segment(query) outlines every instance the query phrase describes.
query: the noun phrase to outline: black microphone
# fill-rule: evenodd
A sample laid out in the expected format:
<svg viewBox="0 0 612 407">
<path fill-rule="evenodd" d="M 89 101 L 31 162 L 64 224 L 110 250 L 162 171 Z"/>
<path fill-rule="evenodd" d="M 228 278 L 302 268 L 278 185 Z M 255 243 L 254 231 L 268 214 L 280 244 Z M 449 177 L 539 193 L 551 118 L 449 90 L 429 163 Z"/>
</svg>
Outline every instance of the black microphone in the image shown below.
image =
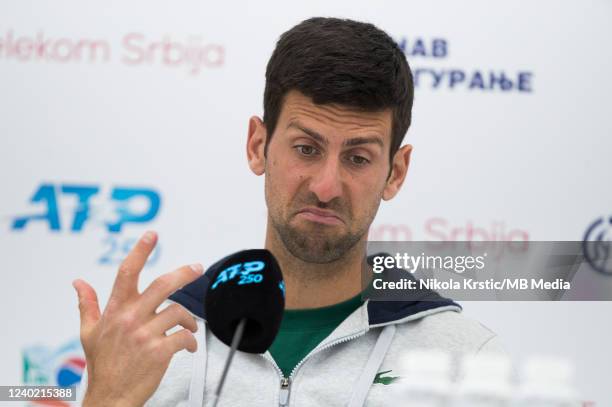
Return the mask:
<svg viewBox="0 0 612 407">
<path fill-rule="evenodd" d="M 235 349 L 250 353 L 264 353 L 272 344 L 278 332 L 282 320 L 285 303 L 285 287 L 280 268 L 272 253 L 265 249 L 254 249 L 241 251 L 226 257 L 212 266 L 206 273 L 211 277 L 204 303 L 206 320 L 211 331 L 218 339 L 231 348 L 214 399 L 213 406 L 216 404 L 225 380 Z"/>
</svg>

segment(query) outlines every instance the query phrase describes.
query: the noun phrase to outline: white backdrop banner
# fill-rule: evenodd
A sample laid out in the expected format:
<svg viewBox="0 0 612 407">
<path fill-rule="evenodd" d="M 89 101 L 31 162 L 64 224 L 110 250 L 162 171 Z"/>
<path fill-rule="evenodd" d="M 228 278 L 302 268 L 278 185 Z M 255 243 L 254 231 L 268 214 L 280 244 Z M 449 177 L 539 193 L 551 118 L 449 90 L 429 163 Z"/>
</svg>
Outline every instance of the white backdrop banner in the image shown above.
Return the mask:
<svg viewBox="0 0 612 407">
<path fill-rule="evenodd" d="M 377 2 L 356 1 L 268 2 L 145 1 L 90 3 L 64 0 L 52 2 L 14 1 L 0 4 L 0 187 L 0 281 L 2 333 L 0 384 L 69 384 L 78 382 L 85 365 L 78 341 L 78 308 L 71 281 L 79 276 L 94 285 L 103 304 L 109 293 L 118 264 L 143 230 L 158 230 L 161 241 L 142 276 L 142 287 L 161 274 L 196 260 L 206 265 L 231 252 L 263 245 L 266 212 L 262 179 L 252 175 L 246 164 L 245 146 L 248 117 L 262 114 L 265 65 L 280 34 L 310 16 L 337 16 L 372 22 L 387 32 L 401 45 L 413 70 L 416 84 L 413 124 L 404 141 L 414 145 L 410 171 L 400 195 L 382 206 L 369 234 L 372 240 L 588 240 L 612 238 L 612 192 L 610 188 L 612 133 L 610 98 L 612 91 L 612 3 L 605 1 L 445 1 Z M 525 304 L 534 311 L 516 315 L 516 305 L 469 303 L 464 311 L 497 329 L 516 358 L 533 353 L 563 353 L 569 346 L 585 399 L 612 406 L 605 382 L 612 358 L 607 344 L 597 338 L 609 337 L 610 304 Z M 551 326 L 538 325 L 537 318 L 545 318 Z"/>
</svg>

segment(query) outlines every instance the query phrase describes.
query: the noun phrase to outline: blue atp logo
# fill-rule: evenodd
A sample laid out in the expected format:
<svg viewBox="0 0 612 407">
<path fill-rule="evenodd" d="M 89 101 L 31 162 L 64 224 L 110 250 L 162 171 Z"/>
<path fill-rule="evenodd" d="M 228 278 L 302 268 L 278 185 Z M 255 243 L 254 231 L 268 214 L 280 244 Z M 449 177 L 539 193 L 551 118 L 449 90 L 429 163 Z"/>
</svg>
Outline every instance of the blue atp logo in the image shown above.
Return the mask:
<svg viewBox="0 0 612 407">
<path fill-rule="evenodd" d="M 124 235 L 126 230 L 135 229 L 155 220 L 159 213 L 161 205 L 161 194 L 152 188 L 122 187 L 110 187 L 87 184 L 64 184 L 42 183 L 34 191 L 29 200 L 32 209 L 27 212 L 10 218 L 9 230 L 18 233 L 24 233 L 26 229 L 46 229 L 53 233 L 68 231 L 72 234 L 79 234 L 87 231 L 102 230 L 108 234 L 101 242 L 102 251 L 97 260 L 98 265 L 117 265 L 124 259 L 137 241 L 137 237 Z M 160 247 L 158 244 L 146 263 L 151 265 L 159 259 Z"/>
<path fill-rule="evenodd" d="M 253 262 L 238 263 L 227 268 L 220 272 L 215 281 L 212 285 L 210 289 L 216 289 L 218 285 L 223 284 L 237 277 L 240 277 L 240 281 L 236 284 L 240 285 L 256 283 L 261 283 L 263 280 L 263 274 L 259 273 L 261 271 L 265 268 L 265 263 L 262 261 L 251 261 Z"/>
<path fill-rule="evenodd" d="M 58 205 L 58 198 L 68 196 L 76 198 L 77 204 L 74 209 L 72 222 L 69 228 L 73 233 L 82 231 L 87 222 L 92 216 L 92 198 L 98 197 L 101 187 L 93 185 L 81 185 L 67 184 L 57 185 L 44 183 L 35 191 L 30 199 L 30 203 L 44 206 L 46 210 L 37 214 L 17 216 L 13 220 L 11 229 L 17 231 L 23 230 L 30 224 L 37 222 L 42 222 L 48 225 L 49 230 L 56 232 L 61 230 L 61 217 Z M 119 233 L 126 224 L 140 224 L 149 222 L 155 218 L 160 208 L 161 200 L 159 193 L 151 189 L 141 188 L 131 188 L 113 187 L 107 201 L 113 209 L 102 222 L 109 233 Z M 137 201 L 145 203 L 144 208 L 134 209 L 132 203 Z M 99 208 L 93 207 L 95 214 L 99 215 Z"/>
</svg>

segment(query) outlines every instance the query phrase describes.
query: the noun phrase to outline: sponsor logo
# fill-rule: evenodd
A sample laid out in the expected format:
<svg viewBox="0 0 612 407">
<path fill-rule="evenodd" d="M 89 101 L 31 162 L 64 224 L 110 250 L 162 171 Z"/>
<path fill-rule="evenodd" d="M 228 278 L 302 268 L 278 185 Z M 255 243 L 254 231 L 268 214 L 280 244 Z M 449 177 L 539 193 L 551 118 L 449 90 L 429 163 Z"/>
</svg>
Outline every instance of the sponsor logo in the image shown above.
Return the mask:
<svg viewBox="0 0 612 407">
<path fill-rule="evenodd" d="M 612 216 L 606 217 L 601 216 L 590 224 L 585 233 L 583 240 L 583 250 L 586 260 L 593 269 L 604 274 L 612 275 L 612 255 L 611 251 L 612 241 Z"/>
<path fill-rule="evenodd" d="M 7 61 L 66 64 L 71 63 L 105 64 L 115 60 L 126 66 L 160 66 L 177 69 L 181 68 L 194 77 L 206 69 L 211 69 L 223 66 L 225 58 L 225 49 L 222 45 L 205 41 L 201 35 L 191 35 L 179 38 L 169 35 L 151 37 L 139 32 L 130 32 L 120 37 L 120 41 L 112 41 L 105 38 L 59 37 L 40 31 L 35 34 L 19 34 L 10 29 L 0 35 L 0 61 Z"/>
<path fill-rule="evenodd" d="M 369 240 L 374 241 L 438 241 L 442 242 L 451 241 L 485 241 L 492 242 L 496 241 L 519 242 L 524 242 L 529 241 L 529 234 L 526 230 L 508 227 L 504 221 L 493 221 L 481 224 L 469 220 L 461 224 L 454 223 L 442 217 L 433 217 L 425 220 L 421 228 L 416 229 L 406 224 L 381 224 L 375 225 L 370 229 Z"/>
<path fill-rule="evenodd" d="M 91 230 L 100 229 L 108 235 L 102 241 L 102 252 L 98 259 L 99 264 L 117 265 L 129 252 L 137 240 L 137 237 L 120 235 L 128 228 L 140 227 L 154 221 L 158 215 L 161 207 L 161 195 L 156 189 L 139 187 L 105 187 L 93 184 L 64 184 L 42 183 L 34 190 L 28 202 L 32 208 L 27 214 L 22 214 L 12 217 L 10 229 L 16 233 L 23 233 L 29 229 L 47 230 L 53 233 L 64 233 L 76 234 Z M 149 265 L 158 259 L 160 250 L 158 246 L 149 259 Z"/>
<path fill-rule="evenodd" d="M 23 360 L 23 378 L 22 380 L 24 385 L 50 385 L 64 387 L 77 386 L 80 384 L 83 373 L 86 367 L 86 363 L 80 343 L 78 339 L 73 339 L 55 349 L 39 345 L 24 348 L 22 352 Z M 32 403 L 36 405 L 70 406 L 69 402 L 55 401 L 41 401 Z"/>
<path fill-rule="evenodd" d="M 513 253 L 525 252 L 528 248 L 529 234 L 526 230 L 520 228 L 508 227 L 504 221 L 476 222 L 469 220 L 462 222 L 453 222 L 442 217 L 433 217 L 425 220 L 421 227 L 415 227 L 405 224 L 376 224 L 371 227 L 368 240 L 372 242 L 381 241 L 415 241 L 432 242 L 432 248 L 452 247 L 455 242 L 469 242 L 466 247 L 473 253 L 487 249 L 493 261 L 499 261 L 504 257 L 506 252 Z M 436 243 L 445 241 L 444 246 Z"/>
<path fill-rule="evenodd" d="M 393 371 L 391 370 L 387 370 L 389 371 L 385 371 L 377 373 L 374 379 L 373 384 L 380 384 L 387 385 L 391 384 L 398 379 L 399 379 L 399 376 L 383 376 Z"/>
<path fill-rule="evenodd" d="M 58 203 L 60 197 L 73 197 L 76 201 L 73 210 L 72 223 L 64 225 L 64 229 L 68 228 L 72 232 L 81 232 L 90 218 L 100 220 L 109 233 L 119 233 L 125 225 L 132 223 L 147 223 L 153 220 L 159 212 L 161 201 L 159 193 L 152 189 L 144 188 L 129 188 L 113 187 L 104 205 L 100 205 L 96 208 L 92 208 L 92 199 L 100 194 L 101 187 L 96 185 L 61 184 L 59 185 L 42 183 L 34 192 L 30 200 L 32 205 L 42 206 L 43 211 L 33 214 L 14 217 L 11 228 L 16 231 L 25 229 L 30 223 L 45 223 L 51 231 L 62 231 L 61 215 L 59 210 Z M 105 209 L 109 207 L 113 209 L 110 214 L 102 213 L 101 209 Z M 145 205 L 142 207 L 143 200 Z"/>
<path fill-rule="evenodd" d="M 238 285 L 255 284 L 263 282 L 263 274 L 259 273 L 265 268 L 265 263 L 261 261 L 253 261 L 251 262 L 239 263 L 231 266 L 221 271 L 212 285 L 210 289 L 215 289 L 220 285 L 239 277 L 240 279 L 237 284 Z"/>
<path fill-rule="evenodd" d="M 510 93 L 533 93 L 533 72 L 529 70 L 516 71 L 497 67 L 459 67 L 455 65 L 444 67 L 439 63 L 448 60 L 451 53 L 451 41 L 446 38 L 437 37 L 431 38 L 402 36 L 395 39 L 397 44 L 407 57 L 412 69 L 415 87 L 437 90 L 443 89 L 453 91 L 466 90 L 470 92 L 489 93 L 495 92 Z M 460 51 L 453 54 L 457 55 L 461 52 L 460 47 L 452 49 Z M 430 61 L 430 64 L 422 65 L 422 61 Z"/>
</svg>

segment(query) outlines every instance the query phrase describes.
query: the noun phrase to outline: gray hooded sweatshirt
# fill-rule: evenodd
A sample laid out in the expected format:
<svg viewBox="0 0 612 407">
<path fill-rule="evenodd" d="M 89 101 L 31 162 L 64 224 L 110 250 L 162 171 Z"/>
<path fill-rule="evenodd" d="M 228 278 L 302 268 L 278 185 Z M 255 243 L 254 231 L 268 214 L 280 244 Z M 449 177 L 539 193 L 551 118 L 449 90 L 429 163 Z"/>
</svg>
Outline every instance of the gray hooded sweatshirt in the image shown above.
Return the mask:
<svg viewBox="0 0 612 407">
<path fill-rule="evenodd" d="M 495 333 L 482 325 L 463 316 L 459 305 L 432 292 L 427 301 L 366 301 L 339 325 L 335 330 L 296 365 L 289 377 L 285 378 L 269 352 L 258 354 L 236 352 L 218 403 L 219 407 L 247 406 L 252 407 L 290 406 L 295 407 L 343 406 L 356 407 L 390 406 L 398 403 L 393 387 L 394 377 L 401 377 L 401 360 L 406 351 L 418 349 L 439 349 L 450 353 L 456 361 L 459 356 L 487 352 L 503 352 Z M 195 335 L 199 347 L 194 354 L 184 350 L 175 354 L 158 388 L 145 405 L 149 407 L 175 406 L 192 407 L 209 406 L 219 381 L 229 348 L 215 337 L 206 326 L 203 302 L 210 279 L 205 275 L 172 295 L 170 301 L 182 304 L 194 317 L 199 327 Z"/>
</svg>

